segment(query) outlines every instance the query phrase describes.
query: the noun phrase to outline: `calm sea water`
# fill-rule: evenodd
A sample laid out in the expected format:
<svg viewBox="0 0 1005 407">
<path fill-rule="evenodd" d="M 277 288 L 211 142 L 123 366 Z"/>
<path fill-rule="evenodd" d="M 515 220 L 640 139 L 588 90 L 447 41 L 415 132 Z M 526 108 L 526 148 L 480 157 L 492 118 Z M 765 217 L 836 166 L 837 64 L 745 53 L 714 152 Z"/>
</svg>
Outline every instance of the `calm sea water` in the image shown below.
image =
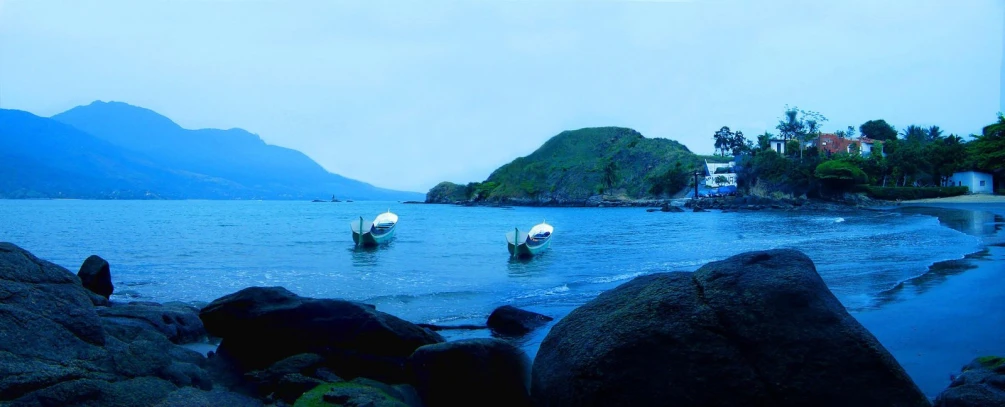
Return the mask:
<svg viewBox="0 0 1005 407">
<path fill-rule="evenodd" d="M 977 237 L 941 225 L 937 219 L 925 214 L 888 211 L 860 211 L 817 213 L 648 213 L 639 208 L 494 208 L 404 204 L 392 202 L 321 203 L 281 201 L 154 201 L 0 200 L 0 241 L 9 241 L 75 272 L 86 257 L 96 253 L 110 262 L 116 290 L 112 300 L 209 301 L 249 286 L 283 286 L 300 295 L 358 300 L 375 304 L 381 310 L 414 322 L 445 324 L 482 323 L 492 308 L 509 304 L 559 318 L 597 295 L 641 274 L 672 271 L 692 271 L 706 263 L 746 251 L 779 248 L 799 248 L 812 259 L 829 287 L 851 311 L 867 309 L 881 305 L 883 294 L 901 282 L 925 273 L 934 262 L 958 259 L 981 248 Z M 516 227 L 525 230 L 545 219 L 556 228 L 550 251 L 529 261 L 510 260 L 503 235 Z M 363 216 L 367 222 L 388 209 L 401 217 L 394 242 L 377 250 L 354 249 L 348 223 Z M 540 336 L 524 346 L 533 354 Z"/>
</svg>

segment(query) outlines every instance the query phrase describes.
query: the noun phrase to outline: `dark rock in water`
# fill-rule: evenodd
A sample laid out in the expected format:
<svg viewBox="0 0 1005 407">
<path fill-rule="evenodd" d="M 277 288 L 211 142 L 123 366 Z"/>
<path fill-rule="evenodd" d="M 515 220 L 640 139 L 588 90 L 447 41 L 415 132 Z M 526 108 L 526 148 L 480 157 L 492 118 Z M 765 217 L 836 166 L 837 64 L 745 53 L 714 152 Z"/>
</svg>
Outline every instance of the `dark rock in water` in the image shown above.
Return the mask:
<svg viewBox="0 0 1005 407">
<path fill-rule="evenodd" d="M 208 333 L 222 339 L 218 352 L 232 359 L 240 369 L 246 371 L 264 368 L 284 358 L 301 353 L 317 353 L 326 360 L 326 365 L 338 375 L 349 379 L 362 376 L 389 382 L 403 382 L 405 378 L 403 363 L 415 349 L 423 345 L 442 342 L 443 338 L 437 334 L 363 304 L 348 301 L 300 297 L 281 287 L 251 287 L 213 301 L 201 311 L 200 316 Z"/>
<path fill-rule="evenodd" d="M 747 405 L 796 406 L 928 406 L 928 400 L 880 343 L 851 316 L 827 288 L 809 258 L 794 249 L 746 253 L 706 265 L 693 273 L 660 273 L 637 278 L 603 294 L 580 307 L 556 324 L 542 343 L 533 366 L 532 394 L 540 406 L 630 405 L 661 406 L 722 406 Z"/>
<path fill-rule="evenodd" d="M 199 310 L 192 306 L 180 303 L 161 304 L 149 302 L 132 302 L 125 304 L 115 304 L 111 306 L 97 309 L 97 313 L 106 321 L 112 322 L 122 327 L 133 327 L 137 329 L 153 329 L 161 333 L 173 342 L 179 344 L 189 343 L 204 340 L 207 334 L 199 315 Z"/>
<path fill-rule="evenodd" d="M 667 203 L 664 203 L 660 210 L 663 212 L 684 212 L 684 210 L 680 207 L 671 205 Z"/>
<path fill-rule="evenodd" d="M 508 406 L 530 406 L 531 402 L 528 394 L 529 374 L 529 360 L 523 352 L 510 343 L 496 339 L 466 339 L 420 347 L 411 356 L 409 364 L 414 376 L 414 384 L 424 403 L 429 406 L 455 406 L 472 404 L 471 395 L 477 395 L 482 400 L 491 401 L 491 405 Z"/>
<path fill-rule="evenodd" d="M 976 359 L 962 368 L 962 373 L 954 378 L 950 386 L 937 397 L 935 403 L 935 407 L 967 407 L 990 406 L 1005 406 L 1005 358 L 989 356 Z"/>
<path fill-rule="evenodd" d="M 109 264 L 102 258 L 96 255 L 90 255 L 82 264 L 77 274 L 80 279 L 83 286 L 89 290 L 108 299 L 113 292 L 114 288 L 111 279 Z"/>
<path fill-rule="evenodd" d="M 693 212 L 708 212 L 707 210 L 697 206 L 693 208 Z"/>
<path fill-rule="evenodd" d="M 553 320 L 551 317 L 517 308 L 509 305 L 505 305 L 495 309 L 488 318 L 487 324 L 495 333 L 510 336 L 519 336 L 528 333 L 534 329 L 544 325 Z"/>
</svg>

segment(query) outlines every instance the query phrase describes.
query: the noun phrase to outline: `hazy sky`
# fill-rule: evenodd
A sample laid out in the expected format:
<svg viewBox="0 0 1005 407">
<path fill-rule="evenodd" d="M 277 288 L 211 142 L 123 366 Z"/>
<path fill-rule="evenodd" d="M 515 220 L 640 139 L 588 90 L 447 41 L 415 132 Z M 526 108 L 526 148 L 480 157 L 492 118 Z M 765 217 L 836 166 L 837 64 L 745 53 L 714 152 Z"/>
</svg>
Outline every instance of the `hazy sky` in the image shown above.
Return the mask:
<svg viewBox="0 0 1005 407">
<path fill-rule="evenodd" d="M 824 113 L 828 132 L 881 117 L 897 127 L 935 124 L 952 133 L 970 134 L 993 121 L 1000 107 L 1005 6 L 1001 0 L 887 1 L 675 1 L 446 0 L 398 1 L 70 0 L 0 0 L 0 106 L 48 116 L 94 100 L 121 101 L 153 109 L 187 128 L 243 128 L 260 135 L 268 143 L 299 149 L 333 172 L 389 188 L 423 191 L 440 181 L 482 181 L 496 167 L 529 153 L 560 130 L 609 125 L 633 127 L 647 136 L 676 139 L 697 153 L 712 153 L 714 131 L 725 124 L 752 137 L 774 127 L 786 104 Z"/>
</svg>

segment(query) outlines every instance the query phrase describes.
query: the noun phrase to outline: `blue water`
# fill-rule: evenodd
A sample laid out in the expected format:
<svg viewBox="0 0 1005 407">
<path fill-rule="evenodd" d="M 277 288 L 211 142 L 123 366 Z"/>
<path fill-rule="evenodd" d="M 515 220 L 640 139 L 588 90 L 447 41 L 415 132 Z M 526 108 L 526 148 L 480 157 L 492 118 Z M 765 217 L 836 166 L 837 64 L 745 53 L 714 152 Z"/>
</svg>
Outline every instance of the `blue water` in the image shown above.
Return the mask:
<svg viewBox="0 0 1005 407">
<path fill-rule="evenodd" d="M 942 226 L 936 218 L 922 214 L 876 211 L 809 213 L 761 212 L 729 213 L 648 213 L 639 208 L 499 208 L 404 204 L 393 202 L 320 203 L 281 201 L 156 201 L 0 200 L 0 241 L 9 241 L 75 272 L 85 257 L 96 253 L 110 262 L 116 290 L 112 300 L 209 301 L 249 286 L 283 286 L 300 295 L 361 300 L 410 321 L 442 324 L 482 323 L 494 307 L 509 304 L 559 318 L 595 296 L 641 274 L 672 271 L 692 271 L 706 263 L 746 251 L 793 247 L 808 254 L 835 295 L 852 311 L 877 307 L 883 294 L 903 281 L 925 273 L 933 262 L 960 258 L 981 248 L 979 238 Z M 348 223 L 362 216 L 368 221 L 389 208 L 401 217 L 393 243 L 376 251 L 354 249 Z M 556 228 L 550 250 L 531 261 L 510 261 L 503 235 L 515 227 L 526 230 L 545 219 Z M 524 345 L 534 354 L 537 339 Z"/>
</svg>

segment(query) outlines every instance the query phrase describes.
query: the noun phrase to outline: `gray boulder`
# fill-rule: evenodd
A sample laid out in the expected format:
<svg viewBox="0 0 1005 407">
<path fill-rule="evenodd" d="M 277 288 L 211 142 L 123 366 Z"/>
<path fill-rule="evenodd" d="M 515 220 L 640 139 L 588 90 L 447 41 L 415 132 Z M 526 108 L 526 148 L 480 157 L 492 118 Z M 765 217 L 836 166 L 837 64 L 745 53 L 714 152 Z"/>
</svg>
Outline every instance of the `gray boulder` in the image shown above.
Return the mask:
<svg viewBox="0 0 1005 407">
<path fill-rule="evenodd" d="M 992 356 L 985 356 L 974 360 L 969 364 L 963 367 L 961 375 L 955 377 L 949 387 L 938 396 L 935 402 L 935 407 L 967 407 L 990 406 L 1005 406 L 1005 358 Z"/>
<path fill-rule="evenodd" d="M 303 353 L 314 353 L 324 358 L 326 366 L 339 376 L 349 379 L 361 376 L 392 383 L 405 382 L 404 362 L 417 347 L 444 341 L 440 335 L 388 314 L 375 310 L 373 306 L 348 301 L 300 297 L 281 287 L 251 287 L 217 299 L 201 310 L 200 315 L 208 334 L 222 339 L 218 352 L 233 361 L 238 369 L 245 371 L 262 369 L 284 358 Z"/>
<path fill-rule="evenodd" d="M 490 400 L 492 405 L 519 407 L 532 405 L 528 392 L 530 363 L 525 353 L 511 344 L 502 340 L 481 338 L 460 340 L 424 346 L 417 349 L 410 358 L 409 364 L 414 376 L 414 385 L 426 406 L 448 406 L 477 405 Z"/>
<path fill-rule="evenodd" d="M 80 279 L 83 286 L 89 290 L 107 299 L 114 292 L 114 287 L 111 280 L 110 269 L 108 262 L 102 258 L 96 255 L 90 255 L 82 264 L 77 274 Z"/>
<path fill-rule="evenodd" d="M 603 294 L 574 311 L 554 326 L 543 342 L 533 366 L 532 394 L 540 406 L 629 405 L 664 406 L 722 406 L 747 405 L 798 406 L 928 406 L 928 400 L 880 343 L 849 314 L 821 280 L 809 258 L 794 249 L 746 253 L 706 265 L 694 273 L 663 273 L 639 277 Z"/>
</svg>

